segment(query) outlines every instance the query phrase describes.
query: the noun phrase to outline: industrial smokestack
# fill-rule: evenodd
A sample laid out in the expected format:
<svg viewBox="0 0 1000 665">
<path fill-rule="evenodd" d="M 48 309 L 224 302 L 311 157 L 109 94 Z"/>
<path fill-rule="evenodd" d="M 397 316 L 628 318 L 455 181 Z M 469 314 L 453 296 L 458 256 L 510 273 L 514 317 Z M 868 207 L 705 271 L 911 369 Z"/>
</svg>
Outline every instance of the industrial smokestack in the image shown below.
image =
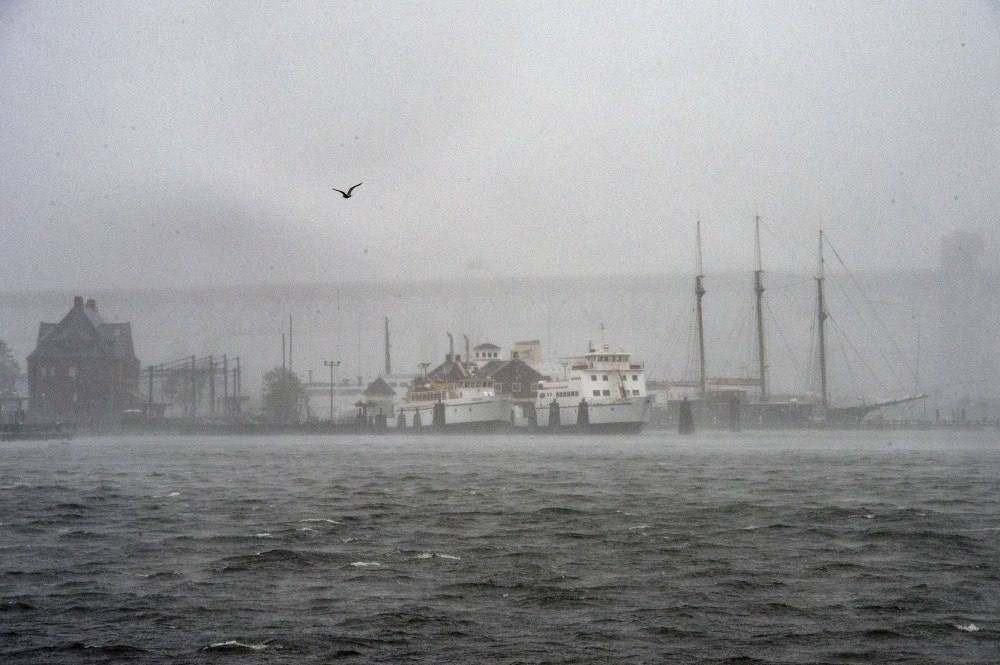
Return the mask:
<svg viewBox="0 0 1000 665">
<path fill-rule="evenodd" d="M 447 335 L 449 339 L 449 352 L 447 358 L 448 361 L 452 361 L 454 358 L 454 339 L 452 334 L 448 331 Z"/>
<path fill-rule="evenodd" d="M 463 334 L 463 336 L 465 343 L 465 357 L 468 362 L 471 359 L 470 350 L 470 342 L 468 336 Z"/>
</svg>

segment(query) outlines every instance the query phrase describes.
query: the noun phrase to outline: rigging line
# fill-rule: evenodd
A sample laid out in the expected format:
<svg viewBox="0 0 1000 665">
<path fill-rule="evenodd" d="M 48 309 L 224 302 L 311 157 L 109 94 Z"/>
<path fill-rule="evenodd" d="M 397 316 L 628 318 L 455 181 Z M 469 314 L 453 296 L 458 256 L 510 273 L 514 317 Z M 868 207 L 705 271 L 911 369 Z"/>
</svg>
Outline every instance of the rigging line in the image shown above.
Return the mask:
<svg viewBox="0 0 1000 665">
<path fill-rule="evenodd" d="M 843 366 L 846 368 L 851 385 L 856 389 L 860 389 L 861 384 L 857 379 L 853 371 L 851 360 L 844 346 L 843 335 L 837 325 L 833 325 L 832 328 L 838 334 L 835 338 L 841 353 L 845 361 Z"/>
<path fill-rule="evenodd" d="M 691 320 L 691 315 L 690 312 L 688 317 L 680 316 L 676 316 L 672 317 L 672 326 L 668 326 L 667 335 L 667 343 L 664 348 L 675 348 L 673 346 L 674 340 L 677 340 L 680 336 L 680 328 L 685 322 Z M 693 313 L 693 304 L 689 299 L 685 301 L 686 309 Z"/>
<path fill-rule="evenodd" d="M 875 380 L 885 392 L 891 394 L 890 388 L 883 382 L 879 376 L 870 365 L 858 351 L 849 338 L 844 332 L 838 322 L 833 319 L 833 317 L 828 315 L 828 319 L 832 324 L 837 333 L 841 335 L 861 363 L 871 374 Z M 853 376 L 853 372 L 848 364 L 848 371 Z"/>
<path fill-rule="evenodd" d="M 696 331 L 697 323 L 695 319 L 696 315 L 695 304 L 691 302 L 688 317 L 686 317 L 688 325 L 687 330 L 686 357 L 686 362 L 683 377 L 686 381 L 692 377 L 694 358 L 697 352 L 695 348 L 696 342 Z"/>
<path fill-rule="evenodd" d="M 814 386 L 815 374 L 818 369 L 818 362 L 816 344 L 817 346 L 817 332 L 815 319 L 810 327 L 810 347 L 808 356 L 809 360 L 805 365 L 800 384 L 802 391 L 807 393 L 812 392 Z"/>
<path fill-rule="evenodd" d="M 906 383 L 898 373 L 895 364 L 890 361 L 887 357 L 882 346 L 874 341 L 877 337 L 875 333 L 874 329 L 870 328 L 864 312 L 853 302 L 843 286 L 838 280 L 832 280 L 833 284 L 840 290 L 848 304 L 856 314 L 858 319 L 865 328 L 866 326 L 866 331 L 873 341 L 873 346 L 876 350 L 888 370 L 892 375 L 893 380 L 898 384 L 902 386 Z"/>
<path fill-rule="evenodd" d="M 790 283 L 776 286 L 768 284 L 768 291 L 777 291 L 795 288 L 807 283 L 813 283 L 816 279 L 813 277 L 809 277 Z"/>
<path fill-rule="evenodd" d="M 801 367 L 789 341 L 778 319 L 775 315 L 771 307 L 769 302 L 765 302 L 766 309 L 772 320 L 772 329 L 776 330 L 778 335 L 785 347 L 786 352 L 791 361 L 794 375 L 799 375 Z"/>
<path fill-rule="evenodd" d="M 882 325 L 886 336 L 899 354 L 904 366 L 906 367 L 915 383 L 917 374 L 910 365 L 905 355 L 896 341 L 889 331 L 887 325 L 880 318 L 871 300 L 867 297 L 852 273 L 840 256 L 836 249 L 832 244 L 827 235 L 824 239 L 843 268 L 844 268 L 853 284 L 872 311 L 874 317 L 878 323 Z"/>
<path fill-rule="evenodd" d="M 776 230 L 771 229 L 770 225 L 764 217 L 760 217 L 760 225 L 771 238 L 777 241 L 775 246 L 784 250 L 791 256 L 796 270 L 808 274 L 812 272 L 813 268 L 810 263 L 804 262 L 788 242 L 787 236 L 783 237 L 778 234 Z"/>
<path fill-rule="evenodd" d="M 743 332 L 746 327 L 752 313 L 752 306 L 746 305 L 740 309 L 740 316 L 735 325 L 731 330 L 727 339 L 729 351 L 722 368 L 724 373 L 729 373 L 734 367 L 739 360 L 736 356 L 739 348 L 744 345 L 734 343 L 743 338 Z"/>
</svg>

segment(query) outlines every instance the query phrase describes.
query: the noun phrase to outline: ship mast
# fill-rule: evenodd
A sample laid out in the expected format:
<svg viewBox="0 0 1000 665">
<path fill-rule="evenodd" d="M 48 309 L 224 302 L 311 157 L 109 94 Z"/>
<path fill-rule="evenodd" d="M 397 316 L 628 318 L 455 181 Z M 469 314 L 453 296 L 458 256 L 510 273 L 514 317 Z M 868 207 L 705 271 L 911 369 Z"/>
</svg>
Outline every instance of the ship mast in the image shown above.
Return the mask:
<svg viewBox="0 0 1000 665">
<path fill-rule="evenodd" d="M 823 233 L 820 229 L 819 234 L 818 269 L 816 278 L 817 288 L 817 318 L 818 340 L 818 354 L 820 377 L 820 404 L 825 410 L 828 404 L 825 335 L 825 321 L 828 317 L 825 303 L 824 290 Z"/>
<path fill-rule="evenodd" d="M 702 299 L 706 292 L 703 283 L 702 249 L 701 242 L 700 219 L 696 225 L 696 249 L 697 253 L 695 285 L 697 326 L 700 376 L 700 391 L 702 400 L 707 400 L 707 386 L 705 352 Z"/>
<path fill-rule="evenodd" d="M 755 216 L 755 255 L 754 288 L 756 299 L 756 317 L 760 391 L 760 400 L 765 403 L 768 399 L 768 390 L 766 378 L 766 366 L 763 307 L 763 295 L 765 290 L 762 280 L 763 271 L 762 267 L 761 248 L 759 228 L 760 216 Z"/>
</svg>

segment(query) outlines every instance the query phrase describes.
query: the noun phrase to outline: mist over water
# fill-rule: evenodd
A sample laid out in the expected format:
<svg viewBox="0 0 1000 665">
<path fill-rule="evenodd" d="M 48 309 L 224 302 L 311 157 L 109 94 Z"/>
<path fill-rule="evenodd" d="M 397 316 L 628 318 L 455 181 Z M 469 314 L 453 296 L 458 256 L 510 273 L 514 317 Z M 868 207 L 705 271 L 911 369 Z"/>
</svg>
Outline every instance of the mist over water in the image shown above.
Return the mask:
<svg viewBox="0 0 1000 665">
<path fill-rule="evenodd" d="M 1000 459 L 994 433 L 934 433 L 709 434 L 686 438 L 660 433 L 621 438 L 506 437 L 222 438 L 149 437 L 75 440 L 71 443 L 4 443 L 0 463 L 0 607 L 0 658 L 9 663 L 169 662 L 214 660 L 236 652 L 244 662 L 607 662 L 970 663 L 996 660 L 1000 609 Z"/>
</svg>

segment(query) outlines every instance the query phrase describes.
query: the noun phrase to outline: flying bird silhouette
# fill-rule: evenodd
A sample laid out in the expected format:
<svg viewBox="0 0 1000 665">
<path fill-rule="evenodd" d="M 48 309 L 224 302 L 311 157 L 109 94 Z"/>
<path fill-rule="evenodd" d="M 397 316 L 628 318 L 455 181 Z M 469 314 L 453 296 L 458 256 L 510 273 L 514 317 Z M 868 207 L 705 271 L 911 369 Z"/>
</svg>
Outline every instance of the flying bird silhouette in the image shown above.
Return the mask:
<svg viewBox="0 0 1000 665">
<path fill-rule="evenodd" d="M 343 198 L 351 198 L 353 190 L 360 186 L 364 183 L 359 183 L 349 188 L 346 193 L 345 192 L 336 188 L 332 188 L 333 190 L 338 192 L 342 194 Z"/>
</svg>

